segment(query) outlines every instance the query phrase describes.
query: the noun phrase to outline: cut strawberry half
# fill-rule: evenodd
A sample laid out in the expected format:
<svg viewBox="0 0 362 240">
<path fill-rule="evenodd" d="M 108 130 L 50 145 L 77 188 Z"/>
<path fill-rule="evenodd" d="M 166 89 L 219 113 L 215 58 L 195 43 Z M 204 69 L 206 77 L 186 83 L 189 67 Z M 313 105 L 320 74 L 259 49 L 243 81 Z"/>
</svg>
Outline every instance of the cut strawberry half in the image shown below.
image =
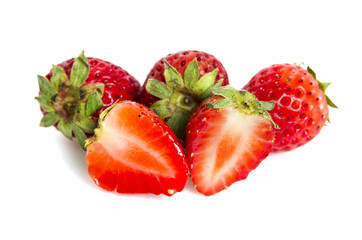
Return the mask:
<svg viewBox="0 0 362 240">
<path fill-rule="evenodd" d="M 115 191 L 121 193 L 145 193 L 164 194 L 170 196 L 177 192 L 181 192 L 187 183 L 189 176 L 189 169 L 185 154 L 178 139 L 167 125 L 158 116 L 142 105 L 131 101 L 126 101 L 115 105 L 102 112 L 100 118 L 100 128 L 95 129 L 95 137 L 87 140 L 87 153 L 86 158 L 89 173 L 97 185 L 108 191 Z"/>
<path fill-rule="evenodd" d="M 222 96 L 214 96 L 206 100 L 197 107 L 194 112 L 187 127 L 186 142 L 186 151 L 191 164 L 191 176 L 196 189 L 201 193 L 208 196 L 219 192 L 227 188 L 235 182 L 246 178 L 251 170 L 255 169 L 260 163 L 271 152 L 274 135 L 274 129 L 273 124 L 267 110 L 273 108 L 273 103 L 258 102 L 253 95 L 245 91 L 237 91 L 228 86 L 213 92 Z"/>
</svg>

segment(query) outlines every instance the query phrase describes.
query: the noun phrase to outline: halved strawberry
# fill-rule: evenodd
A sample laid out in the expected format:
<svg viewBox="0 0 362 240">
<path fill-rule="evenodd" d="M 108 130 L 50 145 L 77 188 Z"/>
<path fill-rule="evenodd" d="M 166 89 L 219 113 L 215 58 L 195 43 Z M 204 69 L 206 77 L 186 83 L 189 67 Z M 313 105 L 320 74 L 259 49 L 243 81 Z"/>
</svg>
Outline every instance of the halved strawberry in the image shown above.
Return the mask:
<svg viewBox="0 0 362 240">
<path fill-rule="evenodd" d="M 267 111 L 273 107 L 275 103 L 260 102 L 256 100 L 255 96 L 245 91 L 238 91 L 229 86 L 227 86 L 213 92 L 215 95 L 201 103 L 195 110 L 187 126 L 186 141 L 186 151 L 190 161 L 191 175 L 194 185 L 199 192 L 205 195 L 212 195 L 225 189 L 235 182 L 246 178 L 251 170 L 255 169 L 260 163 L 271 152 L 274 134 L 274 130 L 273 123 Z"/>
<path fill-rule="evenodd" d="M 189 176 L 189 170 L 187 160 L 180 142 L 165 122 L 143 105 L 130 101 L 126 101 L 115 105 L 105 110 L 100 116 L 100 128 L 95 129 L 95 137 L 87 140 L 87 153 L 86 158 L 89 173 L 97 185 L 108 191 L 115 191 L 121 193 L 145 193 L 164 194 L 170 196 L 177 192 L 181 192 L 187 183 Z"/>
</svg>

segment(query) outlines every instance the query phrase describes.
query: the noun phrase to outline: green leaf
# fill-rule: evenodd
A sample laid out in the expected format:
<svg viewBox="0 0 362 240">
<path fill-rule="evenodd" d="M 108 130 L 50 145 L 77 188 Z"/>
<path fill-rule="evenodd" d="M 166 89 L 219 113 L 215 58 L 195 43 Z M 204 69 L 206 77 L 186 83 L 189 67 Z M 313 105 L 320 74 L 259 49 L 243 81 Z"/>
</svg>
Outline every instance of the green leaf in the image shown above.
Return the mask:
<svg viewBox="0 0 362 240">
<path fill-rule="evenodd" d="M 164 74 L 166 82 L 168 87 L 172 90 L 178 89 L 183 87 L 183 81 L 181 76 L 179 72 L 166 61 L 165 62 L 165 67 Z"/>
<path fill-rule="evenodd" d="M 61 133 L 66 137 L 70 139 L 72 139 L 72 133 L 71 124 L 68 122 L 64 122 L 63 119 L 60 119 L 58 124 L 58 128 Z"/>
<path fill-rule="evenodd" d="M 237 103 L 238 103 L 251 110 L 257 109 L 261 107 L 261 105 L 257 100 L 255 96 L 251 93 L 243 89 L 235 92 L 235 96 L 232 98 L 236 99 Z"/>
<path fill-rule="evenodd" d="M 80 97 L 82 101 L 84 101 L 88 99 L 91 94 L 95 92 L 98 93 L 100 97 L 102 97 L 104 92 L 104 84 L 100 83 L 94 83 L 90 84 L 87 84 L 81 87 L 80 90 Z"/>
<path fill-rule="evenodd" d="M 194 93 L 199 96 L 203 95 L 205 91 L 213 85 L 215 81 L 218 70 L 219 69 L 214 69 L 213 71 L 206 74 L 197 81 L 192 90 L 193 90 Z"/>
<path fill-rule="evenodd" d="M 97 126 L 96 122 L 92 119 L 81 115 L 78 115 L 76 118 L 76 120 L 74 122 L 80 129 L 86 133 L 94 134 L 94 130 Z"/>
<path fill-rule="evenodd" d="M 307 69 L 308 72 L 312 75 L 314 79 L 316 79 L 318 83 L 319 88 L 321 89 L 324 94 L 326 90 L 331 83 L 329 82 L 323 83 L 325 82 L 319 82 L 321 81 L 317 80 L 316 76 L 315 72 L 308 66 Z M 325 94 L 327 105 L 334 108 L 338 108 L 326 94 Z M 329 122 L 329 119 L 328 120 Z"/>
<path fill-rule="evenodd" d="M 214 86 L 213 86 L 209 88 L 201 95 L 200 100 L 202 101 L 212 96 L 213 94 L 213 90 L 216 88 L 220 88 L 222 84 L 223 80 L 218 80 L 220 81 L 215 82 Z"/>
<path fill-rule="evenodd" d="M 149 79 L 147 82 L 146 87 L 147 92 L 154 96 L 155 96 L 161 99 L 166 99 L 170 98 L 172 94 L 172 90 L 167 86 L 163 83 L 157 80 L 153 79 Z"/>
<path fill-rule="evenodd" d="M 218 88 L 220 88 L 223 82 L 223 80 L 219 80 L 214 84 L 213 89 Z"/>
<path fill-rule="evenodd" d="M 212 104 L 210 103 L 206 104 L 207 107 L 215 109 L 219 109 L 235 104 L 235 100 L 231 98 L 226 98 L 221 100 L 220 100 Z"/>
<path fill-rule="evenodd" d="M 38 75 L 38 82 L 39 88 L 41 95 L 45 95 L 44 96 L 49 98 L 49 99 L 55 95 L 56 94 L 56 90 L 55 89 L 52 85 L 50 81 L 46 78 L 42 76 Z"/>
<path fill-rule="evenodd" d="M 267 101 L 259 101 L 260 105 L 261 103 L 262 108 L 263 108 L 268 111 L 271 111 L 274 107 L 275 105 L 275 101 L 265 102 Z"/>
<path fill-rule="evenodd" d="M 76 106 L 77 110 L 76 108 L 77 113 L 83 116 L 86 116 L 86 103 L 82 102 L 81 102 Z"/>
<path fill-rule="evenodd" d="M 42 120 L 41 118 L 40 126 L 45 127 L 53 126 L 55 124 L 59 121 L 60 117 L 56 112 L 50 112 L 43 116 Z"/>
<path fill-rule="evenodd" d="M 335 105 L 330 98 L 326 95 L 325 94 L 327 105 L 334 108 L 338 108 L 339 107 Z"/>
<path fill-rule="evenodd" d="M 102 103 L 101 97 L 98 92 L 93 92 L 89 97 L 86 104 L 86 116 L 88 117 L 90 116 L 103 106 L 103 101 Z"/>
<path fill-rule="evenodd" d="M 53 65 L 52 70 L 52 74 L 51 81 L 54 86 L 56 91 L 59 92 L 59 86 L 67 84 L 68 78 L 66 74 L 63 69 L 64 68 L 58 67 L 60 66 Z"/>
<path fill-rule="evenodd" d="M 150 110 L 154 112 L 156 114 L 161 118 L 164 119 L 172 115 L 172 111 L 169 106 L 169 99 L 165 99 L 156 102 L 151 105 Z"/>
<path fill-rule="evenodd" d="M 42 109 L 47 112 L 51 112 L 55 111 L 54 107 L 53 106 L 53 102 L 47 97 L 42 95 L 34 98 L 39 102 L 39 103 Z"/>
<path fill-rule="evenodd" d="M 73 64 L 70 76 L 70 83 L 73 87 L 77 88 L 81 86 L 85 81 L 89 73 L 89 64 L 85 56 L 84 55 L 84 51 L 78 56 L 80 57 L 76 58 Z"/>
<path fill-rule="evenodd" d="M 230 98 L 234 97 L 234 96 L 237 91 L 237 90 L 230 85 L 225 86 L 216 88 L 215 87 L 212 91 L 212 93 L 216 95 L 222 96 L 226 98 Z"/>
<path fill-rule="evenodd" d="M 197 60 L 196 59 L 189 63 L 184 73 L 184 79 L 185 87 L 190 90 L 193 89 L 194 85 L 195 85 L 199 78 L 199 69 Z"/>
<path fill-rule="evenodd" d="M 96 90 L 99 95 L 100 93 L 100 96 L 103 96 L 104 90 L 104 84 L 97 83 L 93 84 L 96 86 Z"/>
<path fill-rule="evenodd" d="M 177 111 L 168 119 L 167 123 L 175 134 L 179 139 L 183 139 L 185 135 L 186 131 L 186 126 L 191 115 L 191 113 L 187 113 L 183 111 Z"/>
<path fill-rule="evenodd" d="M 317 80 L 315 72 L 314 72 L 308 65 L 307 70 L 313 77 L 313 78 Z"/>
<path fill-rule="evenodd" d="M 83 132 L 81 128 L 79 128 L 74 122 L 73 124 L 72 122 L 71 127 L 80 147 L 85 150 L 85 141 L 87 138 L 87 137 L 84 132 Z"/>
<path fill-rule="evenodd" d="M 327 88 L 331 83 L 330 82 L 326 83 L 321 82 L 317 80 L 319 88 L 321 89 L 324 94 Z"/>
</svg>

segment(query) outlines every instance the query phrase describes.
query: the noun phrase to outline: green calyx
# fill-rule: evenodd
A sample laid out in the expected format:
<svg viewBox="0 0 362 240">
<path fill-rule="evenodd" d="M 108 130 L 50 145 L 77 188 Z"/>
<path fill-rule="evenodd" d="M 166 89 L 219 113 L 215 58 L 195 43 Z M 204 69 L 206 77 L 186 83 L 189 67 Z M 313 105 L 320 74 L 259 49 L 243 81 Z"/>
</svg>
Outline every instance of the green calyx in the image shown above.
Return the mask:
<svg viewBox="0 0 362 240">
<path fill-rule="evenodd" d="M 268 111 L 271 111 L 275 105 L 274 101 L 267 102 L 263 101 L 258 101 L 254 95 L 244 90 L 238 90 L 229 85 L 222 87 L 216 88 L 212 91 L 214 95 L 218 95 L 224 97 L 222 100 L 217 101 L 214 103 L 207 103 L 206 106 L 210 108 L 217 109 L 221 109 L 226 107 L 231 106 L 241 111 L 247 115 L 253 115 L 255 114 L 266 118 L 270 120 L 274 128 L 278 128 L 278 126 L 272 119 Z"/>
<path fill-rule="evenodd" d="M 89 73 L 89 65 L 83 51 L 75 61 L 74 61 L 69 79 L 65 72 L 61 67 L 53 65 L 52 70 L 52 76 L 50 80 L 42 76 L 38 76 L 38 80 L 40 95 L 35 98 L 39 103 L 45 113 L 40 122 L 40 126 L 45 127 L 53 126 L 57 124 L 58 129 L 65 136 L 70 139 L 75 136 L 80 146 L 84 149 L 84 145 L 88 134 L 93 134 L 97 124 L 97 119 L 90 115 L 94 114 L 103 104 L 101 99 L 104 91 L 104 84 L 90 84 L 84 85 Z"/>
<path fill-rule="evenodd" d="M 319 86 L 319 87 L 325 95 L 327 103 L 327 105 L 334 108 L 338 108 L 325 93 L 325 92 L 327 88 L 331 83 L 330 82 L 326 83 L 321 82 L 318 80 L 317 80 L 316 76 L 315 72 L 314 72 L 308 65 L 307 70 L 313 77 L 318 82 Z"/>
<path fill-rule="evenodd" d="M 204 100 L 212 96 L 212 89 L 222 86 L 222 80 L 215 82 L 218 69 L 216 69 L 204 75 L 200 78 L 199 68 L 197 60 L 195 58 L 186 68 L 184 74 L 184 79 L 177 70 L 166 61 L 165 62 L 165 67 L 164 74 L 166 83 L 164 83 L 154 79 L 149 79 L 146 86 L 147 92 L 156 97 L 161 98 L 149 108 L 154 112 L 164 120 L 165 120 L 170 127 L 179 139 L 184 139 L 185 133 L 186 125 L 194 109 Z"/>
<path fill-rule="evenodd" d="M 85 151 L 88 147 L 90 145 L 99 139 L 102 133 L 103 125 L 103 123 L 106 117 L 111 110 L 117 105 L 127 101 L 128 100 L 121 101 L 120 103 L 117 99 L 117 101 L 107 108 L 102 111 L 99 115 L 98 124 L 96 128 L 94 128 L 94 135 L 86 139 L 85 140 L 84 147 Z"/>
</svg>

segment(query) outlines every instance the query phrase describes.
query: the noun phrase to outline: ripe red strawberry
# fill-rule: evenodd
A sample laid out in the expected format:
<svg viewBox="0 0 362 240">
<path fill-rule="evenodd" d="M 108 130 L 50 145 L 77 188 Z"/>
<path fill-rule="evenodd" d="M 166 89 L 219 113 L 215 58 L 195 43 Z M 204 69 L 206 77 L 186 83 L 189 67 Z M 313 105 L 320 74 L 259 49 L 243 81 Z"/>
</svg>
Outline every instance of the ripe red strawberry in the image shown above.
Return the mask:
<svg viewBox="0 0 362 240">
<path fill-rule="evenodd" d="M 160 59 L 154 66 L 149 73 L 141 89 L 140 102 L 149 107 L 167 123 L 179 138 L 183 139 L 187 122 L 193 111 L 202 101 L 211 96 L 211 90 L 214 86 L 227 85 L 229 84 L 226 71 L 220 61 L 210 54 L 199 51 L 185 51 L 172 54 Z"/>
<path fill-rule="evenodd" d="M 164 194 L 170 196 L 177 192 L 182 191 L 188 181 L 189 175 L 189 170 L 187 160 L 180 142 L 165 122 L 143 105 L 129 101 L 125 101 L 112 106 L 100 114 L 100 128 L 95 129 L 95 136 L 87 141 L 87 153 L 86 158 L 89 173 L 97 185 L 108 191 L 115 191 L 121 193 L 143 193 Z"/>
<path fill-rule="evenodd" d="M 309 68 L 306 70 L 297 65 L 283 64 L 277 64 L 261 70 L 251 79 L 244 89 L 254 94 L 259 100 L 268 101 L 272 100 L 276 102 L 274 109 L 270 113 L 271 117 L 279 127 L 276 131 L 273 151 L 285 151 L 294 149 L 312 140 L 320 131 L 329 117 L 328 105 L 332 107 L 337 107 L 324 93 L 330 83 L 322 83 L 317 80 L 314 72 Z"/>
<path fill-rule="evenodd" d="M 110 106 L 118 100 L 133 100 L 138 97 L 140 89 L 140 85 L 138 81 L 123 69 L 109 62 L 94 58 L 85 58 L 83 51 L 77 59 L 71 59 L 61 63 L 57 66 L 53 65 L 52 71 L 44 77 L 38 75 L 38 81 L 40 90 L 40 94 L 36 98 L 39 102 L 44 116 L 39 124 L 44 127 L 55 125 L 66 137 L 71 139 L 73 135 L 77 138 L 79 144 L 83 148 L 86 137 L 92 135 L 100 112 Z"/>
<path fill-rule="evenodd" d="M 195 187 L 201 193 L 205 195 L 212 195 L 225 189 L 235 182 L 246 178 L 250 172 L 258 166 L 262 160 L 266 158 L 271 151 L 273 142 L 274 132 L 273 123 L 267 111 L 273 107 L 273 103 L 264 102 L 260 102 L 256 100 L 255 96 L 245 91 L 238 91 L 229 86 L 226 86 L 215 91 L 213 96 L 201 103 L 194 111 L 187 126 L 186 143 L 186 150 L 190 163 L 191 176 Z"/>
</svg>

